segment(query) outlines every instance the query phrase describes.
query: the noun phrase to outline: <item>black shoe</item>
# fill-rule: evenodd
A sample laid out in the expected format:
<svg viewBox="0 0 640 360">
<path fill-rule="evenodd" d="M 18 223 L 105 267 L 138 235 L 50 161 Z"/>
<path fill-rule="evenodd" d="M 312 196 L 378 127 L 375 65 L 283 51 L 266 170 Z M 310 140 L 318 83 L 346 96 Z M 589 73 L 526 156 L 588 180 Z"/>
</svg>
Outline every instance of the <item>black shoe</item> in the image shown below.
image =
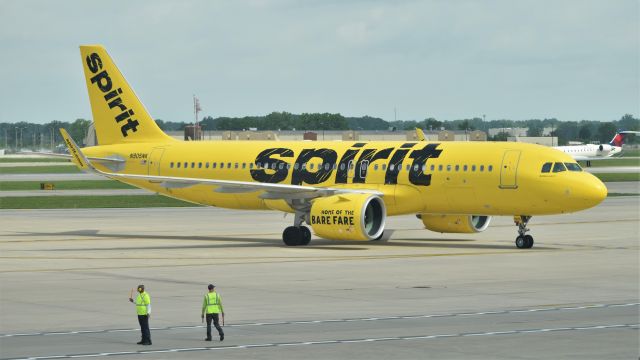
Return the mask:
<svg viewBox="0 0 640 360">
<path fill-rule="evenodd" d="M 142 343 L 142 345 L 152 345 L 152 343 L 153 342 L 150 341 Z"/>
<path fill-rule="evenodd" d="M 141 345 L 145 343 L 142 341 L 137 342 L 138 345 Z"/>
<path fill-rule="evenodd" d="M 224 334 L 220 334 L 220 341 L 223 341 L 224 339 Z"/>
<path fill-rule="evenodd" d="M 212 338 L 206 338 L 203 340 L 208 341 L 212 341 Z"/>
</svg>

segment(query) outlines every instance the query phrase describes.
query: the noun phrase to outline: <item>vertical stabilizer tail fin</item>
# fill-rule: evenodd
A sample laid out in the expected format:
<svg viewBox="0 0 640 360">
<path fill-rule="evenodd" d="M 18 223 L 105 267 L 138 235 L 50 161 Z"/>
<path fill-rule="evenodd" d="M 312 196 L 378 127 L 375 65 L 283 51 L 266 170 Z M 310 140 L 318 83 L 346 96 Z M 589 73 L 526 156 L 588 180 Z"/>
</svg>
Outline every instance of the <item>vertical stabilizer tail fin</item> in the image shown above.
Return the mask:
<svg viewBox="0 0 640 360">
<path fill-rule="evenodd" d="M 625 136 L 626 135 L 625 132 L 619 131 L 618 131 L 610 142 L 609 144 L 613 146 L 620 147 L 624 144 Z"/>
<path fill-rule="evenodd" d="M 104 48 L 101 44 L 80 46 L 81 55 L 87 87 L 89 95 L 96 132 L 98 145 L 104 145 L 123 143 L 156 142 L 166 142 L 174 141 L 159 128 Z"/>
</svg>

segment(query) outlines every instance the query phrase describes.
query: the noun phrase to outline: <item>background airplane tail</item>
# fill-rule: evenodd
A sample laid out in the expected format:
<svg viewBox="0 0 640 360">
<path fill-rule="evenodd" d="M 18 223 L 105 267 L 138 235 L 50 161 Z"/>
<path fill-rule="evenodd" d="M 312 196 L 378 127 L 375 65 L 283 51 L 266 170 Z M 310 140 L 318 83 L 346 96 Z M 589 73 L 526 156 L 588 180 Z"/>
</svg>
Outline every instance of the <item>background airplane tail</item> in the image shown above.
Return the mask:
<svg viewBox="0 0 640 360">
<path fill-rule="evenodd" d="M 614 137 L 609 144 L 613 146 L 621 147 L 623 145 L 625 137 L 625 134 L 618 131 Z"/>
<path fill-rule="evenodd" d="M 98 145 L 105 145 L 123 143 L 156 142 L 174 141 L 158 127 L 102 45 L 87 45 L 80 48 L 85 77 L 90 100 Z"/>
</svg>

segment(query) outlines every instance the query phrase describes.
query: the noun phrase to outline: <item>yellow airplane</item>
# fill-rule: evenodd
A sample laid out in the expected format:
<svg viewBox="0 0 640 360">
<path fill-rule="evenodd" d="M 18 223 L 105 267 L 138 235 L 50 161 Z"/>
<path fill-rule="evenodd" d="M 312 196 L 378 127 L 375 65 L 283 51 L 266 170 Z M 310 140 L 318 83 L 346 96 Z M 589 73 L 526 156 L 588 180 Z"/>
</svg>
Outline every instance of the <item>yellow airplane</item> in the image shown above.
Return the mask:
<svg viewBox="0 0 640 360">
<path fill-rule="evenodd" d="M 307 245 L 311 238 L 311 230 L 319 237 L 336 240 L 374 240 L 382 238 L 387 215 L 418 214 L 426 229 L 443 233 L 474 233 L 486 230 L 492 216 L 514 216 L 518 231 L 517 248 L 532 248 L 533 238 L 525 233 L 531 216 L 573 212 L 596 206 L 608 195 L 604 184 L 591 174 L 584 172 L 571 157 L 559 151 L 537 145 L 506 142 L 386 142 L 350 141 L 340 142 L 176 141 L 161 131 L 101 45 L 80 46 L 98 145 L 80 149 L 64 129 L 60 130 L 74 162 L 79 168 L 171 197 L 199 204 L 226 208 L 281 211 L 295 215 L 293 225 L 283 230 L 283 241 L 288 246 Z"/>
</svg>

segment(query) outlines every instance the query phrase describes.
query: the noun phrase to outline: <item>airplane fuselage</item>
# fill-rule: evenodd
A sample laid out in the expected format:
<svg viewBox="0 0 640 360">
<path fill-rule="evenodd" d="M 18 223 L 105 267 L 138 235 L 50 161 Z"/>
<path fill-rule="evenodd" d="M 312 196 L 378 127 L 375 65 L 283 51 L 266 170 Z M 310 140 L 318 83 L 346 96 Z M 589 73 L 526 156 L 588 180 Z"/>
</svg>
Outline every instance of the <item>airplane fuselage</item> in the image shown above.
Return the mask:
<svg viewBox="0 0 640 360">
<path fill-rule="evenodd" d="M 517 143 L 444 142 L 438 143 L 416 142 L 264 142 L 242 141 L 204 141 L 198 142 L 141 143 L 90 147 L 82 150 L 89 156 L 116 157 L 125 159 L 125 164 L 116 170 L 132 174 L 212 179 L 322 187 L 368 189 L 382 193 L 388 215 L 428 213 L 502 215 L 525 214 L 531 215 L 565 213 L 585 208 L 602 189 L 594 188 L 593 176 L 584 172 L 541 173 L 542 164 L 549 162 L 574 162 L 571 158 L 555 150 L 536 145 Z M 177 198 L 201 204 L 228 208 L 251 209 L 272 209 L 293 212 L 292 208 L 282 199 L 263 199 L 259 191 L 247 192 L 217 191 L 210 186 L 198 185 L 180 188 L 167 187 L 161 183 L 141 180 L 129 180 L 131 184 Z M 114 170 L 102 165 L 103 170 Z"/>
</svg>

